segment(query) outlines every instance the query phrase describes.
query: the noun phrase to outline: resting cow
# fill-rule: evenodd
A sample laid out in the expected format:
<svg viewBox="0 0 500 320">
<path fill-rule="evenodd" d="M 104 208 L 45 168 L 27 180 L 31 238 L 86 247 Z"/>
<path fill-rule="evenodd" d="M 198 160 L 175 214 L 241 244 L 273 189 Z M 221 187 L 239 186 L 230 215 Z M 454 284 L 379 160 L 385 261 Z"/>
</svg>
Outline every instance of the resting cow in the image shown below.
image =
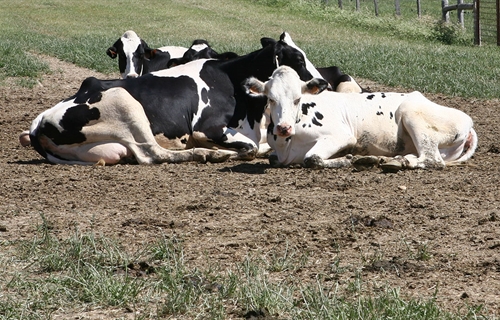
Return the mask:
<svg viewBox="0 0 500 320">
<path fill-rule="evenodd" d="M 268 142 L 274 151 L 278 163 L 285 165 L 296 163 L 315 168 L 347 166 L 351 164 L 351 157 L 342 157 L 347 154 L 376 156 L 382 159 L 381 167 L 390 170 L 397 170 L 405 168 L 443 168 L 446 164 L 463 162 L 471 158 L 475 151 L 478 141 L 471 118 L 459 110 L 442 106 L 428 100 L 420 92 L 404 93 L 339 93 L 328 91 L 321 92 L 328 86 L 324 79 L 313 79 L 307 82 L 302 82 L 293 69 L 283 66 L 275 70 L 270 80 L 265 83 L 255 78 L 248 79 L 245 85 L 250 96 L 267 96 L 272 121 L 268 129 Z"/>
<path fill-rule="evenodd" d="M 132 160 L 142 163 L 171 162 L 171 155 L 165 156 L 166 148 L 170 148 L 172 141 L 178 143 L 177 148 L 222 148 L 236 151 L 238 159 L 253 159 L 257 152 L 260 139 L 260 123 L 266 103 L 266 98 L 254 98 L 246 95 L 242 84 L 244 80 L 252 76 L 262 80 L 269 79 L 277 64 L 293 66 L 303 80 L 312 80 L 312 75 L 306 68 L 304 57 L 300 52 L 285 43 L 282 36 L 279 41 L 267 38 L 261 40 L 263 48 L 252 53 L 226 61 L 214 60 L 197 60 L 174 68 L 162 70 L 139 77 L 120 80 L 99 80 L 95 78 L 86 79 L 76 94 L 39 115 L 33 122 L 30 128 L 29 139 L 34 149 L 50 161 L 56 163 L 68 163 L 91 164 L 102 159 L 107 163 L 115 163 Z M 217 161 L 227 155 L 222 152 L 206 155 L 207 150 L 203 149 L 202 160 Z M 193 160 L 186 156 L 172 162 Z"/>
<path fill-rule="evenodd" d="M 188 48 L 173 46 L 167 46 L 154 49 L 150 48 L 145 41 L 140 38 L 133 30 L 127 31 L 110 47 L 106 51 L 107 55 L 114 59 L 118 56 L 119 64 L 119 70 L 123 79 L 137 77 L 155 71 L 168 68 L 168 62 L 173 58 L 181 58 Z"/>
<path fill-rule="evenodd" d="M 113 46 L 107 49 L 106 53 L 112 58 L 119 57 L 119 67 L 120 73 L 123 79 L 130 77 L 136 77 L 156 71 L 169 68 L 195 60 L 200 59 L 211 59 L 228 60 L 237 56 L 237 54 L 230 52 L 220 54 L 211 48 L 207 41 L 202 39 L 198 39 L 194 40 L 190 48 L 175 46 L 166 46 L 155 49 L 151 49 L 144 40 L 138 37 L 136 33 L 130 30 L 124 33 L 121 38 L 117 40 Z"/>
<path fill-rule="evenodd" d="M 167 67 L 169 68 L 196 60 L 201 59 L 207 59 L 228 60 L 232 59 L 238 56 L 235 52 L 226 52 L 220 54 L 211 48 L 206 40 L 198 39 L 194 40 L 190 48 L 184 53 L 182 57 L 178 58 L 173 58 L 167 63 Z"/>
</svg>

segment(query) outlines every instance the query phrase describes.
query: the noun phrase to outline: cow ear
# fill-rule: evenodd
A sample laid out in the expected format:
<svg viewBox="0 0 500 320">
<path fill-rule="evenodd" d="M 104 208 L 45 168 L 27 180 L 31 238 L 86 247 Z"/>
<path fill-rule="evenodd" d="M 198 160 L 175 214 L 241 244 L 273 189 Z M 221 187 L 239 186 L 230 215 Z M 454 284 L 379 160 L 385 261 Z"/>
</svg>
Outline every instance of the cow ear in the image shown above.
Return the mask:
<svg viewBox="0 0 500 320">
<path fill-rule="evenodd" d="M 112 47 L 108 48 L 106 52 L 108 56 L 109 56 L 114 59 L 115 58 L 117 57 L 117 51 L 115 47 Z"/>
<path fill-rule="evenodd" d="M 315 78 L 306 83 L 304 91 L 311 94 L 318 94 L 325 90 L 329 85 L 329 84 L 326 80 L 318 78 Z"/>
<path fill-rule="evenodd" d="M 157 52 L 157 50 L 155 49 L 145 48 L 145 58 L 147 59 L 151 59 L 155 57 Z"/>
<path fill-rule="evenodd" d="M 274 45 L 276 42 L 277 41 L 271 38 L 266 37 L 262 37 L 260 41 L 263 48 L 267 47 L 269 45 Z"/>
<path fill-rule="evenodd" d="M 263 96 L 264 88 L 264 83 L 253 77 L 252 77 L 243 82 L 243 86 L 247 94 L 254 97 L 259 97 Z"/>
</svg>

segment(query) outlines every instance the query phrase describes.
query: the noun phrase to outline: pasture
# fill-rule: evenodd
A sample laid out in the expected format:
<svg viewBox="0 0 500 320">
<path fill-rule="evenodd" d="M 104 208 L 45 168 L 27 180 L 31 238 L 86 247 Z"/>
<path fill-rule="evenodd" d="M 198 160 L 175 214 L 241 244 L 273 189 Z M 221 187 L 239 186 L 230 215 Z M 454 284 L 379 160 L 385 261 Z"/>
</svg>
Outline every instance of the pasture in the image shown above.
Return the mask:
<svg viewBox="0 0 500 320">
<path fill-rule="evenodd" d="M 68 59 L 86 68 L 51 57 L 50 47 L 42 51 L 44 40 L 29 56 L 46 68 L 29 87 L 11 76 L 4 79 L 0 88 L 0 180 L 0 318 L 11 319 L 108 319 L 112 318 L 231 319 L 425 319 L 498 318 L 500 301 L 500 220 L 499 186 L 500 166 L 499 99 L 467 93 L 461 94 L 426 92 L 426 96 L 435 102 L 462 110 L 473 118 L 479 138 L 479 147 L 474 157 L 466 165 L 431 171 L 418 170 L 384 174 L 376 169 L 358 172 L 351 169 L 314 170 L 299 168 L 270 168 L 267 159 L 215 164 L 167 164 L 150 166 L 124 165 L 98 167 L 50 165 L 31 149 L 19 146 L 18 136 L 39 113 L 75 93 L 85 77 L 117 78 L 116 61 L 108 61 L 104 51 L 124 30 L 137 27 L 121 22 L 108 30 L 102 25 L 91 55 L 78 51 Z M 210 37 L 224 33 L 215 23 L 203 29 L 216 28 L 212 33 L 202 33 L 216 49 L 233 50 L 232 43 L 242 44 L 242 30 L 254 22 L 255 16 L 239 16 L 236 6 L 229 5 L 224 19 L 237 21 L 235 28 L 212 42 Z M 290 21 L 273 10 L 274 21 L 248 39 L 247 47 L 239 47 L 240 53 L 257 48 L 259 36 L 278 37 L 284 23 L 306 44 L 305 51 L 314 45 Z M 374 91 L 415 90 L 418 86 L 395 87 L 358 77 L 360 84 Z M 183 44 L 179 35 L 168 44 L 154 38 L 151 45 L 186 44 L 199 35 L 194 32 L 196 25 L 185 22 L 188 37 Z M 189 1 L 191 13 L 201 17 L 200 7 L 211 15 L 215 12 L 196 1 Z M 328 64 L 336 60 L 334 55 L 327 62 L 325 50 L 313 50 L 312 60 Z M 36 29 L 44 24 L 49 35 L 57 20 L 42 20 L 26 27 Z M 68 44 L 84 37 L 80 35 L 55 38 Z M 161 22 L 153 21 L 141 27 L 152 32 Z M 71 52 L 55 50 L 62 60 Z M 438 47 L 443 51 L 462 50 L 458 47 Z M 95 64 L 97 72 L 86 62 L 103 61 Z M 59 1 L 47 1 L 44 6 L 56 5 Z M 97 17 L 106 18 L 110 13 L 100 12 Z M 486 78 L 480 87 L 491 87 Z M 492 67 L 487 77 L 493 77 L 496 71 Z M 19 1 L 30 8 L 29 1 Z"/>
</svg>

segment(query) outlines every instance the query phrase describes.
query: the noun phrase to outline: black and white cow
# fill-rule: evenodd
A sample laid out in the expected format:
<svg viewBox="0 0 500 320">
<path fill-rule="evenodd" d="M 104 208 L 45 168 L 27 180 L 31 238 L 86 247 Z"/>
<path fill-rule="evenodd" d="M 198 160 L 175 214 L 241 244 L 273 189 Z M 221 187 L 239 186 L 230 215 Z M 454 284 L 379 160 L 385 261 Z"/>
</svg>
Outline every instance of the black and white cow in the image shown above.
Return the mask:
<svg viewBox="0 0 500 320">
<path fill-rule="evenodd" d="M 321 78 L 325 79 L 330 85 L 332 91 L 347 93 L 358 93 L 367 92 L 369 91 L 363 88 L 349 75 L 345 74 L 341 71 L 339 67 L 335 66 L 329 67 L 321 67 L 317 69 L 321 76 Z"/>
<path fill-rule="evenodd" d="M 461 111 L 439 105 L 428 100 L 420 92 L 404 93 L 340 93 L 329 91 L 322 92 L 328 85 L 325 80 L 317 78 L 304 83 L 293 69 L 283 66 L 275 70 L 271 78 L 266 82 L 253 78 L 247 80 L 245 86 L 251 96 L 267 97 L 271 115 L 271 124 L 268 129 L 268 143 L 275 152 L 274 159 L 280 164 L 286 165 L 296 163 L 315 168 L 347 166 L 351 164 L 351 157 L 342 157 L 348 154 L 378 156 L 368 158 L 376 161 L 383 160 L 381 167 L 390 170 L 398 170 L 404 168 L 442 168 L 447 164 L 464 162 L 472 157 L 478 144 L 478 140 L 471 118 Z M 360 162 L 367 161 L 361 158 Z"/>
<path fill-rule="evenodd" d="M 106 50 L 107 55 L 114 59 L 118 56 L 119 64 L 119 70 L 123 79 L 128 78 L 133 78 L 155 71 L 168 68 L 168 62 L 173 58 L 180 58 L 189 49 L 184 47 L 170 46 L 161 47 L 156 49 L 150 48 L 145 41 L 140 38 L 133 30 L 127 31 L 110 47 Z"/>
<path fill-rule="evenodd" d="M 189 49 L 184 53 L 182 57 L 178 58 L 172 58 L 167 64 L 168 68 L 169 68 L 192 61 L 200 59 L 210 59 L 227 60 L 232 59 L 238 56 L 236 53 L 230 52 L 226 52 L 220 54 L 211 48 L 207 41 L 202 39 L 198 39 L 193 41 L 193 42 Z"/>
<path fill-rule="evenodd" d="M 183 149 L 195 147 L 208 148 L 216 147 L 236 151 L 238 159 L 252 159 L 257 152 L 260 139 L 260 123 L 267 100 L 260 97 L 256 98 L 246 95 L 243 85 L 244 80 L 252 76 L 263 81 L 269 78 L 278 64 L 291 66 L 305 81 L 311 79 L 312 75 L 306 68 L 304 57 L 299 51 L 283 42 L 281 37 L 279 41 L 267 38 L 261 41 L 263 48 L 249 54 L 226 61 L 214 60 L 198 60 L 173 68 L 151 73 L 140 77 L 120 80 L 99 80 L 95 78 L 86 79 L 76 94 L 42 113 L 33 122 L 30 128 L 29 139 L 36 151 L 53 163 L 90 164 L 103 161 L 112 164 L 131 159 L 141 163 L 175 162 L 193 160 L 191 150 L 171 151 L 166 150 L 172 140 L 178 141 Z M 219 161 L 228 155 L 221 150 L 197 149 L 202 161 Z"/>
</svg>

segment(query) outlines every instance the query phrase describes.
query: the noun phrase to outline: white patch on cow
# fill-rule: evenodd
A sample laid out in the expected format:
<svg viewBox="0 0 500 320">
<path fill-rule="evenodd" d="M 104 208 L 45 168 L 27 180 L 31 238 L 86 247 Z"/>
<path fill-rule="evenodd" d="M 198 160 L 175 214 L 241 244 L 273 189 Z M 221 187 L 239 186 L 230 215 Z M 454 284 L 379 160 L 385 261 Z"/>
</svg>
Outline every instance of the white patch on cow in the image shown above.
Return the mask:
<svg viewBox="0 0 500 320">
<path fill-rule="evenodd" d="M 197 52 L 199 52 L 207 48 L 209 48 L 209 46 L 207 44 L 203 43 L 201 44 L 199 44 L 193 45 L 189 48 L 195 50 Z"/>
<path fill-rule="evenodd" d="M 339 84 L 335 90 L 336 92 L 349 93 L 361 93 L 362 89 L 356 81 L 350 76 L 349 75 L 350 80 L 339 83 Z"/>
<path fill-rule="evenodd" d="M 172 59 L 177 58 L 182 58 L 184 54 L 184 53 L 189 49 L 181 46 L 164 46 L 156 49 L 163 52 L 167 52 L 170 54 L 170 58 Z"/>
<path fill-rule="evenodd" d="M 122 78 L 133 77 L 138 77 L 142 73 L 142 69 L 138 74 L 135 69 L 134 59 L 134 54 L 137 49 L 141 44 L 141 40 L 135 32 L 131 30 L 124 32 L 121 39 L 123 46 L 123 50 L 125 54 L 127 60 L 126 69 L 122 74 Z"/>
</svg>

